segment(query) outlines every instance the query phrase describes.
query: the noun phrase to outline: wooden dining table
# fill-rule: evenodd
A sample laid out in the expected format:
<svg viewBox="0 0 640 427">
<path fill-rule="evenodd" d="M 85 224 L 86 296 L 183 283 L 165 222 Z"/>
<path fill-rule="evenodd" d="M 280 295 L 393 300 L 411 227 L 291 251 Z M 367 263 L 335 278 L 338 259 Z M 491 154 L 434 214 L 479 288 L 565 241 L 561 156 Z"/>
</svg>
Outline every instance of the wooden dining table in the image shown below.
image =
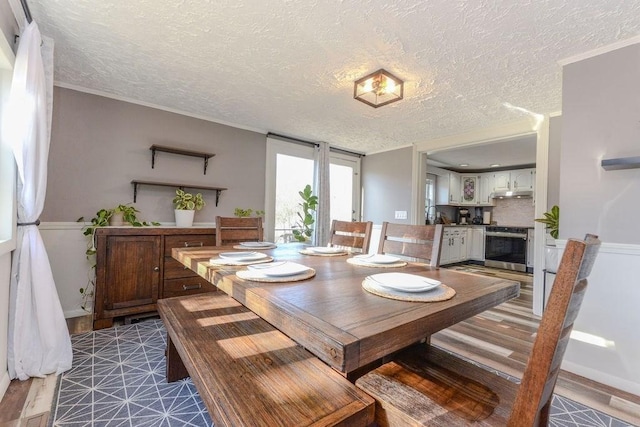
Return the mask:
<svg viewBox="0 0 640 427">
<path fill-rule="evenodd" d="M 315 270 L 315 276 L 306 280 L 277 283 L 267 283 L 241 279 L 235 274 L 239 270 L 244 270 L 247 266 L 223 266 L 210 263 L 221 252 L 238 250 L 227 247 L 173 248 L 172 256 L 278 329 L 326 363 L 349 378 L 377 363 L 395 352 L 418 342 L 441 330 L 518 296 L 520 288 L 519 282 L 442 268 L 435 268 L 412 261 L 401 267 L 385 268 L 354 265 L 346 261 L 353 255 L 331 256 L 312 256 L 299 253 L 306 246 L 298 244 L 282 244 L 276 248 L 262 251 L 277 261 L 287 260 L 303 264 Z M 449 300 L 437 302 L 412 302 L 395 300 L 372 294 L 362 287 L 363 280 L 370 275 L 391 271 L 418 275 L 437 280 L 455 290 L 455 296 Z"/>
</svg>

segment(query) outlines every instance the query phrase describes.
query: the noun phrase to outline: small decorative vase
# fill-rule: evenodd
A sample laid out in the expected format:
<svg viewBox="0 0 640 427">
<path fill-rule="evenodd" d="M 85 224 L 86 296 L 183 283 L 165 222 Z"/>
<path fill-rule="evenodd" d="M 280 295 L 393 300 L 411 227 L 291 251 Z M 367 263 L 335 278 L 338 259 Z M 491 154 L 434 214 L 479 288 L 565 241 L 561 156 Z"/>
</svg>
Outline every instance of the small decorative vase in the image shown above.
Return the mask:
<svg viewBox="0 0 640 427">
<path fill-rule="evenodd" d="M 194 216 L 195 210 L 181 210 L 175 209 L 176 227 L 192 227 L 193 223 Z"/>
<path fill-rule="evenodd" d="M 122 212 L 117 212 L 112 214 L 112 215 L 109 219 L 109 225 L 112 226 L 121 226 L 125 225 L 123 214 Z"/>
</svg>

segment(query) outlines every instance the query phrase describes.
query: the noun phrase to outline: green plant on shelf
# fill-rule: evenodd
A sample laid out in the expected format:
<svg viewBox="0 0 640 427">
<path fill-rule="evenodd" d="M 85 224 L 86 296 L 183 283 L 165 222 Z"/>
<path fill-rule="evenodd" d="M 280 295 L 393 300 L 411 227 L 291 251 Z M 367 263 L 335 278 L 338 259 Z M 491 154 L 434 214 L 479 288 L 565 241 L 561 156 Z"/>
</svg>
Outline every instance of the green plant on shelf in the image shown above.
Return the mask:
<svg viewBox="0 0 640 427">
<path fill-rule="evenodd" d="M 176 195 L 172 201 L 176 210 L 201 210 L 206 204 L 201 193 L 193 194 L 186 192 L 181 189 L 176 189 Z"/>
</svg>

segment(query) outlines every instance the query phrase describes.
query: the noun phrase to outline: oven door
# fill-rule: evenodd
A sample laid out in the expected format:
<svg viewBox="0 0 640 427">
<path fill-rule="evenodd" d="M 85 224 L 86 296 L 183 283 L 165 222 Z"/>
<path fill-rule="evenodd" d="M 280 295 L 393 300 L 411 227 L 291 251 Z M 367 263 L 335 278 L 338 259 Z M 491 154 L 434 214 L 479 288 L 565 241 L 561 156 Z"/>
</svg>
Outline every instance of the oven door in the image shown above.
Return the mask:
<svg viewBox="0 0 640 427">
<path fill-rule="evenodd" d="M 486 266 L 526 272 L 527 234 L 503 232 L 487 232 L 485 244 L 485 264 Z"/>
</svg>

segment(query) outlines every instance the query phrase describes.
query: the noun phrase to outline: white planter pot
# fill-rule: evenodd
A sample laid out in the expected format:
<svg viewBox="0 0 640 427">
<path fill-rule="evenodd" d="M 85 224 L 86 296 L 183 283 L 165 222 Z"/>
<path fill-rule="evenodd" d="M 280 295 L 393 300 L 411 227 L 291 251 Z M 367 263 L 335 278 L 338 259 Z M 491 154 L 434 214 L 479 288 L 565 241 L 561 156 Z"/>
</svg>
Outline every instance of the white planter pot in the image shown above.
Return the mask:
<svg viewBox="0 0 640 427">
<path fill-rule="evenodd" d="M 125 225 L 124 217 L 122 212 L 116 212 L 118 213 L 113 213 L 109 220 L 109 225 L 112 226 L 121 226 Z"/>
<path fill-rule="evenodd" d="M 193 223 L 194 216 L 195 210 L 175 210 L 176 226 L 179 227 L 192 227 Z"/>
<path fill-rule="evenodd" d="M 545 268 L 547 272 L 551 272 L 553 273 L 557 272 L 558 267 L 562 256 L 562 252 L 561 248 L 554 246 L 545 246 Z"/>
</svg>

